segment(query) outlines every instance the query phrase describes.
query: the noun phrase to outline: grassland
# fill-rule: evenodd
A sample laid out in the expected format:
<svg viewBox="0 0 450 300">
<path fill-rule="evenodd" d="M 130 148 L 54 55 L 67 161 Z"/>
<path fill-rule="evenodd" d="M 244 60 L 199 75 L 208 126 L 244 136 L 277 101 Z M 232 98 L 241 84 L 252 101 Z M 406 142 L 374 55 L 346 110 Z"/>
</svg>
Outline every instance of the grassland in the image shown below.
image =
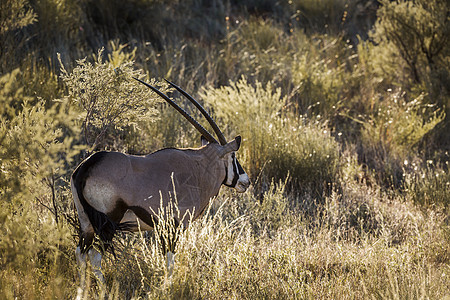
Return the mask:
<svg viewBox="0 0 450 300">
<path fill-rule="evenodd" d="M 8 0 L 0 2 L 0 299 L 111 299 L 450 299 L 450 176 L 448 163 L 450 147 L 449 5 L 447 1 L 327 1 L 241 1 L 157 0 L 133 1 Z M 166 147 L 199 147 L 199 134 L 172 109 L 133 82 L 130 76 L 139 76 L 172 93 L 161 81 L 165 77 L 185 88 L 209 109 L 229 139 L 239 134 L 244 138 L 237 156 L 254 183 L 248 192 L 240 195 L 224 187 L 204 215 L 179 235 L 174 273 L 168 277 L 165 260 L 152 233 L 118 235 L 116 257 L 107 254 L 103 263 L 106 284 L 100 284 L 90 272 L 86 288 L 80 290 L 80 279 L 74 255 L 79 227 L 68 183 L 72 171 L 90 152 L 107 149 L 142 155 Z"/>
</svg>

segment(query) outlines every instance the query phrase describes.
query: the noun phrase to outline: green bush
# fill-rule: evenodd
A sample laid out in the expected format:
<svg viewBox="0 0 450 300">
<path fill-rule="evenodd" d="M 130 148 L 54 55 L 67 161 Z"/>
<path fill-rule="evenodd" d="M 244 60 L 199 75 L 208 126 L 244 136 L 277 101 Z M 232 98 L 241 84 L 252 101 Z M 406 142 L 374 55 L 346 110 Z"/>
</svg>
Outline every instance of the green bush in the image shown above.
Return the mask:
<svg viewBox="0 0 450 300">
<path fill-rule="evenodd" d="M 1 255 L 0 262 L 1 269 L 0 274 L 0 295 L 5 299 L 25 298 L 29 299 L 58 298 L 66 298 L 69 294 L 73 295 L 75 290 L 73 283 L 77 276 L 75 259 L 72 254 L 75 244 L 70 227 L 63 223 L 55 224 L 54 219 L 44 207 L 38 204 L 24 201 L 20 204 L 16 203 L 14 207 L 9 206 L 4 203 L 0 204 L 1 211 L 0 216 L 1 225 L 0 234 L 0 251 Z"/>
<path fill-rule="evenodd" d="M 391 60 L 389 65 L 397 67 L 395 74 L 385 73 L 388 77 L 407 73 L 415 83 L 427 82 L 433 84 L 431 75 L 440 69 L 448 69 L 448 62 L 445 58 L 449 56 L 448 37 L 450 27 L 450 22 L 447 13 L 449 7 L 447 1 L 437 0 L 431 1 L 398 1 L 394 2 L 386 1 L 381 1 L 382 5 L 378 12 L 378 20 L 371 35 L 375 42 L 379 44 L 378 49 L 389 53 L 386 57 Z M 443 81 L 437 84 L 448 85 L 448 81 Z M 449 76 L 445 76 L 440 79 L 448 80 Z M 383 56 L 380 59 L 375 61 L 382 63 Z M 399 68 L 407 72 L 398 72 Z M 401 68 L 403 63 L 404 68 Z"/>
<path fill-rule="evenodd" d="M 254 87 L 248 83 L 245 78 L 239 81 L 218 89 L 206 89 L 203 97 L 209 106 L 214 109 L 214 114 L 219 118 L 220 122 L 229 126 L 226 130 L 229 136 L 240 134 L 243 138 L 242 148 L 239 153 L 248 172 L 254 180 L 261 176 L 260 183 L 267 184 L 266 180 L 273 178 L 277 180 L 285 178 L 289 173 L 292 183 L 303 192 L 309 190 L 320 195 L 329 183 L 333 182 L 339 171 L 339 146 L 331 136 L 329 130 L 323 121 L 318 118 L 314 121 L 293 115 L 286 106 L 286 98 L 281 96 L 280 88 L 275 90 L 270 82 L 265 86 L 258 81 Z"/>
<path fill-rule="evenodd" d="M 230 31 L 224 41 L 224 48 L 220 53 L 220 58 L 218 62 L 219 72 L 224 78 L 219 80 L 219 84 L 226 84 L 226 80 L 236 82 L 243 73 L 250 82 L 271 83 L 281 88 L 284 95 L 288 95 L 288 101 L 297 108 L 300 113 L 324 116 L 334 122 L 339 110 L 347 107 L 344 98 L 352 93 L 353 80 L 351 71 L 357 61 L 353 46 L 347 42 L 343 42 L 340 37 L 332 37 L 325 35 L 319 35 L 307 36 L 303 31 L 295 29 L 288 33 L 280 24 L 259 18 L 252 18 L 235 29 Z"/>
<path fill-rule="evenodd" d="M 2 13 L 0 19 L 0 34 L 19 29 L 29 25 L 36 21 L 36 15 L 33 10 L 29 6 L 28 1 L 24 0 L 18 1 L 3 1 L 0 5 Z"/>
<path fill-rule="evenodd" d="M 1 164 L 0 183 L 2 198 L 11 201 L 15 199 L 20 203 L 33 194 L 39 199 L 38 195 L 45 194 L 45 189 L 36 187 L 45 184 L 54 185 L 54 179 L 67 174 L 66 166 L 71 165 L 75 150 L 72 147 L 73 136 L 67 135 L 66 128 L 73 126 L 74 115 L 70 113 L 67 103 L 55 103 L 51 108 L 45 108 L 46 101 L 40 98 L 36 104 L 30 103 L 32 99 L 22 94 L 23 90 L 15 85 L 17 71 L 2 77 L 0 81 L 4 82 L 0 96 L 0 101 L 6 110 L 0 121 L 1 143 L 0 154 Z M 20 107 L 12 109 L 17 102 Z M 11 115 L 12 111 L 16 115 Z"/>
<path fill-rule="evenodd" d="M 0 43 L 3 47 L 0 47 L 0 73 L 4 75 L 6 72 L 11 71 L 11 64 L 14 69 L 18 67 L 12 63 L 18 60 L 17 55 L 18 51 L 24 46 L 26 38 L 19 38 L 17 35 L 17 31 L 36 22 L 37 16 L 31 7 L 28 1 L 24 0 L 17 1 L 15 0 L 7 0 L 0 3 Z"/>
<path fill-rule="evenodd" d="M 291 65 L 295 53 L 309 46 L 304 35 L 300 31 L 295 33 L 292 37 L 288 37 L 280 24 L 258 18 L 252 18 L 236 27 L 231 27 L 223 41 L 223 46 L 217 58 L 218 72 L 220 76 L 218 83 L 225 84 L 229 81 L 238 81 L 243 74 L 251 81 L 258 81 L 265 83 L 270 81 L 281 85 L 287 88 L 291 88 L 292 83 L 289 82 Z"/>
<path fill-rule="evenodd" d="M 371 170 L 375 171 L 378 179 L 388 185 L 392 185 L 396 187 L 401 187 L 403 180 L 404 170 L 409 168 L 408 164 L 416 160 L 419 142 L 438 124 L 444 120 L 445 114 L 440 110 L 423 103 L 423 96 L 417 98 L 407 103 L 404 92 L 398 91 L 386 95 L 384 101 L 379 103 L 378 110 L 375 115 L 364 123 L 361 135 L 361 156 L 363 160 Z"/>
<path fill-rule="evenodd" d="M 318 42 L 317 45 L 304 53 L 298 55 L 297 59 L 293 61 L 292 80 L 296 88 L 295 93 L 300 111 L 313 115 L 320 115 L 333 121 L 341 108 L 348 106 L 343 103 L 349 87 L 351 73 L 349 73 L 347 64 L 353 62 L 350 55 L 352 51 L 346 44 L 342 43 L 337 39 L 330 39 L 326 37 L 317 37 Z"/>
<path fill-rule="evenodd" d="M 404 90 L 410 93 L 413 98 L 417 97 L 423 92 L 426 96 L 424 100 L 430 104 L 435 104 L 449 115 L 450 99 L 449 48 L 450 19 L 447 13 L 449 9 L 449 2 L 444 0 L 422 1 L 405 1 L 381 1 L 381 6 L 377 13 L 378 18 L 373 31 L 369 34 L 377 46 L 372 48 L 371 63 L 374 67 L 376 77 L 383 78 L 386 83 L 397 86 L 401 86 Z M 443 125 L 431 135 L 430 142 L 448 149 L 449 133 L 445 128 L 449 126 L 449 120 L 448 116 Z"/>
<path fill-rule="evenodd" d="M 73 208 L 69 203 L 67 195 L 67 180 L 68 166 L 72 166 L 77 147 L 73 147 L 73 131 L 67 129 L 73 126 L 75 116 L 65 102 L 57 102 L 49 106 L 44 99 L 34 99 L 23 94 L 23 88 L 18 86 L 20 71 L 18 70 L 0 77 L 0 101 L 4 109 L 0 123 L 0 212 L 0 221 L 2 225 L 0 231 L 0 263 L 1 267 L 0 278 L 0 294 L 7 299 L 22 298 L 62 297 L 66 294 L 60 290 L 62 286 L 69 291 L 74 287 L 64 279 L 74 277 L 73 260 L 66 252 L 74 246 L 73 229 L 69 226 L 66 216 L 73 214 Z"/>
<path fill-rule="evenodd" d="M 136 81 L 131 77 L 142 77 L 141 72 L 133 69 L 132 54 L 126 55 L 121 55 L 122 47 L 119 46 L 109 57 L 109 61 L 103 62 L 103 49 L 99 50 L 96 60 L 94 64 L 87 62 L 86 58 L 78 61 L 78 66 L 69 73 L 63 66 L 61 77 L 68 89 L 68 97 L 83 111 L 81 125 L 84 137 L 84 143 L 89 146 L 92 150 L 110 148 L 121 148 L 120 139 L 116 139 L 113 135 L 119 135 L 121 131 L 137 125 L 138 121 L 150 122 L 154 119 L 157 113 L 153 105 L 160 101 L 149 89 Z"/>
</svg>

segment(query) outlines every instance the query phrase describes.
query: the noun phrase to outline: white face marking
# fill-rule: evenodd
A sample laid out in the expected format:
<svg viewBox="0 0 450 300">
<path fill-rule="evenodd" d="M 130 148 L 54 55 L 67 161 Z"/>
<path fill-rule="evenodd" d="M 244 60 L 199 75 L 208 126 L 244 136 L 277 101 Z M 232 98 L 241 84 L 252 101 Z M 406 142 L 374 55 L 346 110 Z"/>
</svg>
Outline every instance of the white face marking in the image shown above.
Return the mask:
<svg viewBox="0 0 450 300">
<path fill-rule="evenodd" d="M 228 158 L 227 171 L 227 179 L 226 183 L 227 185 L 231 185 L 233 184 L 233 180 L 235 176 L 239 176 L 234 187 L 239 193 L 245 192 L 250 184 L 250 181 L 248 176 L 242 168 L 241 168 L 236 159 L 234 153 L 231 153 Z"/>
<path fill-rule="evenodd" d="M 227 185 L 231 185 L 234 177 L 234 169 L 233 171 L 234 166 L 233 165 L 234 161 L 232 156 L 231 153 L 228 157 L 227 170 L 227 179 L 226 183 Z"/>
</svg>

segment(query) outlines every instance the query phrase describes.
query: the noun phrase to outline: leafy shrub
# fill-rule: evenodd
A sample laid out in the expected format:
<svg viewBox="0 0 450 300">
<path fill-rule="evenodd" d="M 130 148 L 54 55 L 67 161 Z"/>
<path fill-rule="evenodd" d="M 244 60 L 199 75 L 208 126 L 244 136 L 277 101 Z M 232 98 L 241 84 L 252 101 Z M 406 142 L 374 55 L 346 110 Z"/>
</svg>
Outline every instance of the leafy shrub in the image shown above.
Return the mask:
<svg viewBox="0 0 450 300">
<path fill-rule="evenodd" d="M 111 135 L 137 124 L 136 121 L 152 121 L 156 115 L 155 104 L 159 101 L 150 89 L 135 81 L 132 77 L 142 77 L 139 71 L 133 69 L 132 55 L 119 55 L 123 48 L 120 47 L 109 56 L 109 61 L 103 62 L 103 49 L 99 50 L 95 64 L 88 63 L 86 58 L 78 61 L 78 66 L 70 73 L 62 66 L 62 78 L 68 89 L 68 97 L 83 110 L 82 128 L 84 136 L 84 142 L 93 150 L 108 147 L 119 148 L 113 144 L 118 142 Z"/>
<path fill-rule="evenodd" d="M 24 95 L 23 87 L 18 82 L 17 78 L 20 73 L 20 69 L 16 69 L 0 77 L 0 99 L 1 103 L 0 110 L 0 114 L 4 119 L 9 120 L 15 117 L 18 111 L 20 111 L 23 102 L 30 102 L 34 99 L 32 97 Z"/>
<path fill-rule="evenodd" d="M 16 62 L 17 58 L 17 51 L 23 47 L 26 39 L 18 36 L 18 31 L 23 28 L 36 22 L 36 14 L 30 6 L 29 2 L 25 0 L 15 1 L 17 0 L 8 0 L 0 2 L 0 43 L 3 47 L 0 47 L 0 73 L 4 74 L 9 71 L 12 71 L 11 66 L 12 64 L 14 69 L 18 67 L 10 62 Z"/>
<path fill-rule="evenodd" d="M 33 11 L 29 6 L 28 1 L 24 0 L 18 1 L 2 1 L 0 5 L 2 13 L 0 19 L 0 34 L 19 29 L 31 24 L 36 21 L 36 15 Z"/>
<path fill-rule="evenodd" d="M 418 144 L 424 137 L 428 133 L 438 124 L 443 120 L 445 115 L 438 109 L 423 104 L 423 96 L 407 102 L 404 93 L 398 91 L 386 95 L 386 99 L 379 104 L 377 113 L 370 119 L 364 123 L 361 137 L 362 159 L 368 166 L 372 170 L 376 170 L 378 179 L 388 185 L 392 185 L 399 187 L 403 181 L 403 169 L 408 167 L 408 161 L 413 161 L 417 153 Z"/>
<path fill-rule="evenodd" d="M 8 200 L 16 199 L 20 202 L 29 197 L 30 193 L 39 199 L 40 193 L 45 194 L 44 189 L 36 187 L 46 182 L 50 184 L 49 178 L 56 178 L 66 174 L 65 165 L 70 164 L 74 153 L 71 148 L 73 137 L 65 134 L 64 129 L 70 126 L 74 116 L 64 103 L 56 103 L 50 108 L 45 107 L 45 100 L 41 99 L 35 104 L 30 104 L 30 98 L 22 94 L 23 90 L 14 84 L 17 73 L 5 74 L 1 79 L 5 83 L 0 94 L 0 100 L 6 109 L 5 115 L 11 113 L 11 106 L 18 102 L 21 107 L 11 115 L 1 119 L 0 124 L 0 130 L 2 138 L 0 151 L 1 165 L 0 182 L 2 197 Z"/>
<path fill-rule="evenodd" d="M 421 93 L 425 93 L 425 101 L 430 104 L 435 104 L 449 115 L 450 99 L 450 79 L 448 58 L 450 54 L 448 37 L 450 30 L 450 20 L 447 13 L 449 9 L 448 1 L 439 0 L 427 1 L 402 1 L 393 2 L 387 1 L 381 1 L 382 6 L 377 12 L 378 19 L 370 36 L 378 45 L 372 49 L 371 63 L 374 67 L 374 76 L 383 78 L 387 83 L 401 86 L 406 91 L 410 91 L 413 97 L 417 97 Z M 446 117 L 444 126 L 436 129 L 432 136 L 431 143 L 448 150 L 449 133 L 444 127 L 448 127 L 450 118 Z"/>
<path fill-rule="evenodd" d="M 219 84 L 226 84 L 229 80 L 236 81 L 244 74 L 252 81 L 259 81 L 263 83 L 272 82 L 280 84 L 289 88 L 291 84 L 289 81 L 290 68 L 293 57 L 297 51 L 300 51 L 308 46 L 305 36 L 299 31 L 295 33 L 292 37 L 288 37 L 283 29 L 279 24 L 269 21 L 257 18 L 253 18 L 242 23 L 236 28 L 231 27 L 224 41 L 223 47 L 218 58 L 218 71 L 221 76 L 219 79 Z"/>
<path fill-rule="evenodd" d="M 322 35 L 307 36 L 303 31 L 294 29 L 288 34 L 280 24 L 274 22 L 256 18 L 252 18 L 235 29 L 230 31 L 225 39 L 224 50 L 220 52 L 219 68 L 220 74 L 227 74 L 218 82 L 225 85 L 224 79 L 238 81 L 241 74 L 245 74 L 246 78 L 251 82 L 271 83 L 281 88 L 284 94 L 288 96 L 288 100 L 302 113 L 325 116 L 333 122 L 339 109 L 346 106 L 343 102 L 346 96 L 351 93 L 352 84 L 351 73 L 357 57 L 352 45 L 343 41 L 339 38 Z"/>
<path fill-rule="evenodd" d="M 300 117 L 296 117 L 285 108 L 286 98 L 282 97 L 280 89 L 274 90 L 270 82 L 265 86 L 257 82 L 255 88 L 246 82 L 246 78 L 219 89 L 211 89 L 205 90 L 204 98 L 210 106 L 214 108 L 214 114 L 225 124 L 230 126 L 228 135 L 239 134 L 243 137 L 242 148 L 239 153 L 243 156 L 247 170 L 254 179 L 262 174 L 262 180 L 273 178 L 277 181 L 290 174 L 292 183 L 303 191 L 310 189 L 316 193 L 321 194 L 327 183 L 333 182 L 339 170 L 339 147 L 332 137 L 324 123 L 319 118 L 314 122 Z"/>
<path fill-rule="evenodd" d="M 300 111 L 314 115 L 321 115 L 333 121 L 342 105 L 347 106 L 342 104 L 348 92 L 350 81 L 350 74 L 348 71 L 348 66 L 352 61 L 352 57 L 349 55 L 352 51 L 350 47 L 336 39 L 330 39 L 326 37 L 317 38 L 317 47 L 311 47 L 310 51 L 298 55 L 297 59 L 293 61 L 292 80 L 296 87 L 295 94 Z M 336 56 L 336 60 L 330 58 Z"/>
<path fill-rule="evenodd" d="M 70 227 L 62 224 L 56 225 L 53 219 L 43 207 L 35 203 L 23 201 L 21 204 L 17 204 L 13 207 L 1 202 L 0 220 L 2 224 L 0 231 L 0 251 L 1 255 L 0 262 L 1 269 L 0 274 L 0 295 L 5 299 L 25 298 L 30 299 L 47 298 L 64 298 L 69 294 L 73 294 L 74 290 L 73 281 L 76 277 L 76 273 L 74 256 L 66 254 L 71 253 L 75 246 Z"/>
<path fill-rule="evenodd" d="M 392 65 L 399 67 L 400 63 L 404 63 L 411 79 L 416 83 L 425 82 L 430 82 L 430 75 L 434 72 L 441 68 L 449 68 L 444 58 L 449 55 L 448 50 L 448 41 L 447 37 L 450 29 L 450 25 L 447 13 L 448 9 L 448 2 L 440 0 L 434 0 L 432 1 L 398 1 L 394 2 L 386 1 L 381 1 L 382 5 L 378 12 L 378 20 L 371 35 L 375 42 L 381 44 L 379 48 L 388 50 Z M 396 74 L 403 74 L 397 69 Z M 441 78 L 447 80 L 448 76 Z M 448 82 L 443 82 L 440 84 L 445 84 Z"/>
<path fill-rule="evenodd" d="M 23 94 L 23 90 L 17 82 L 20 71 L 18 70 L 0 77 L 0 101 L 5 109 L 0 120 L 0 193 L 0 221 L 2 225 L 0 231 L 0 295 L 7 298 L 42 298 L 44 294 L 55 297 L 64 295 L 57 283 L 64 281 L 61 285 L 70 290 L 70 286 L 64 278 L 73 276 L 73 261 L 66 256 L 66 251 L 74 245 L 71 228 L 67 224 L 66 214 L 70 214 L 72 210 L 67 197 L 66 184 L 67 166 L 72 165 L 72 160 L 77 148 L 72 148 L 73 131 L 66 129 L 73 126 L 74 116 L 66 103 L 62 102 L 53 103 L 50 107 L 43 98 L 36 100 Z M 51 284 L 47 284 L 52 277 Z"/>
</svg>

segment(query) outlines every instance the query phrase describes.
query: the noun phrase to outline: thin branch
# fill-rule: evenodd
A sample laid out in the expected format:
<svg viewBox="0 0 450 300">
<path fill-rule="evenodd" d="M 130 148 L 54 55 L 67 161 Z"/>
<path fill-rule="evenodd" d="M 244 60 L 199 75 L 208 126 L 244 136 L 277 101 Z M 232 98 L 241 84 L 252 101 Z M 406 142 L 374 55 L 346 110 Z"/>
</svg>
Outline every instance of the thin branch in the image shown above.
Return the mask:
<svg viewBox="0 0 450 300">
<path fill-rule="evenodd" d="M 35 198 L 39 203 L 41 205 L 46 208 L 53 214 L 54 214 L 53 210 L 42 201 L 39 197 L 35 197 Z"/>
<path fill-rule="evenodd" d="M 52 173 L 51 178 L 49 184 L 50 189 L 51 187 L 52 197 L 52 202 L 54 211 L 55 219 L 56 224 L 58 224 L 59 220 L 57 203 L 56 202 L 55 184 L 55 178 L 53 172 Z"/>
</svg>

